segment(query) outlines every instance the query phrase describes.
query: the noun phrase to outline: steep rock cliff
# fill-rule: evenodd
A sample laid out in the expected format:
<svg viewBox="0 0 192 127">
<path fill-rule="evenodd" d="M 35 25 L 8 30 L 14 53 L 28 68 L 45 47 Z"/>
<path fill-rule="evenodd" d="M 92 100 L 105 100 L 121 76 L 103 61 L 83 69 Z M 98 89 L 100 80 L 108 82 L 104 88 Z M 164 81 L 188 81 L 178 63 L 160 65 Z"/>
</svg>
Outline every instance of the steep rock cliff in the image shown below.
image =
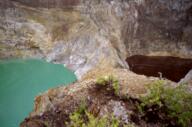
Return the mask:
<svg viewBox="0 0 192 127">
<path fill-rule="evenodd" d="M 191 58 L 192 54 L 192 40 L 191 36 L 192 32 L 192 0 L 108 0 L 28 0 L 0 0 L 0 58 L 23 57 L 43 58 L 49 61 L 61 63 L 65 64 L 66 66 L 75 71 L 79 78 L 89 70 L 97 66 L 108 67 L 110 66 L 128 68 L 125 59 L 129 56 L 137 54 L 148 55 L 167 55 Z"/>
</svg>

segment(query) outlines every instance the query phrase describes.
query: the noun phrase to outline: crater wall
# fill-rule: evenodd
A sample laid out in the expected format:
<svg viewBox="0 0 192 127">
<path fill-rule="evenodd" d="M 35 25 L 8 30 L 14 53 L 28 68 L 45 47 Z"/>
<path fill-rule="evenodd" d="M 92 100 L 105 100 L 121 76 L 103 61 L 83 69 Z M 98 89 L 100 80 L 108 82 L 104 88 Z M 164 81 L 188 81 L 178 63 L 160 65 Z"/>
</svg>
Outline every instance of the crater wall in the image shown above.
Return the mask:
<svg viewBox="0 0 192 127">
<path fill-rule="evenodd" d="M 0 0 L 0 58 L 3 59 L 19 57 L 20 58 L 41 58 L 50 61 L 64 64 L 75 72 L 79 78 L 88 71 L 96 67 L 106 68 L 107 67 L 128 68 L 127 64 L 125 60 L 128 56 L 137 55 L 147 55 L 152 56 L 156 55 L 165 56 L 173 56 L 185 58 L 191 58 L 192 54 L 192 0 L 107 0 L 26 0 Z"/>
</svg>

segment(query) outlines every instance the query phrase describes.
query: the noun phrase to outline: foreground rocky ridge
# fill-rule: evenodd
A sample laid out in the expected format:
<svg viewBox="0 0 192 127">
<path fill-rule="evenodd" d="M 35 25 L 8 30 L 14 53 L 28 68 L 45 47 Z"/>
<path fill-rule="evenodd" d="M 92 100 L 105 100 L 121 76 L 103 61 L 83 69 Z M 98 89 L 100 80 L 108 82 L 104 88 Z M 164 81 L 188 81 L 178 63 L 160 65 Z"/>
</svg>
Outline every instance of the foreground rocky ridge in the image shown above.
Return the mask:
<svg viewBox="0 0 192 127">
<path fill-rule="evenodd" d="M 172 126 L 176 126 L 177 118 L 169 118 L 166 113 L 167 113 L 164 106 L 158 108 L 156 104 L 146 107 L 146 114 L 144 115 L 140 113 L 138 107 L 143 100 L 141 99 L 150 95 L 150 91 L 149 87 L 153 87 L 157 90 L 156 92 L 157 96 L 160 89 L 156 86 L 160 85 L 157 82 L 161 79 L 152 77 L 147 77 L 142 75 L 138 75 L 125 69 L 117 69 L 111 68 L 105 69 L 96 69 L 89 72 L 79 81 L 75 83 L 68 86 L 62 86 L 57 88 L 51 89 L 46 92 L 35 98 L 35 102 L 34 109 L 30 114 L 20 125 L 22 127 L 72 127 L 71 125 L 67 126 L 66 122 L 70 122 L 71 115 L 80 107 L 82 103 L 87 106 L 87 110 L 92 114 L 97 117 L 101 117 L 113 114 L 115 118 L 119 119 L 121 124 L 126 124 L 131 126 L 129 127 L 153 127 Z M 103 80 L 99 81 L 98 79 L 103 78 L 108 80 L 107 76 L 113 76 L 113 81 L 118 81 L 118 86 L 114 86 L 109 84 L 107 86 L 103 84 Z M 177 84 L 168 80 L 164 80 L 164 85 L 168 88 L 173 88 L 180 87 L 181 84 Z M 185 79 L 182 80 L 186 82 L 189 81 L 187 90 L 192 94 L 192 88 L 191 79 L 188 80 L 189 76 L 188 74 Z M 173 99 L 175 97 L 179 97 L 176 101 L 182 100 L 183 95 L 185 93 L 178 93 L 175 91 Z M 192 103 L 192 99 L 190 93 L 190 99 L 185 102 L 182 102 L 182 105 L 188 104 Z M 172 102 L 169 98 L 167 102 Z M 177 89 L 182 91 L 182 88 Z M 155 94 L 154 99 L 157 99 Z M 192 118 L 190 116 L 186 118 Z M 190 110 L 189 113 L 192 113 Z M 150 101 L 154 101 L 153 99 Z"/>
<path fill-rule="evenodd" d="M 0 58 L 24 57 L 43 58 L 49 61 L 61 63 L 65 64 L 67 67 L 75 71 L 79 78 L 91 69 L 99 66 L 108 67 L 107 66 L 128 68 L 125 59 L 129 56 L 137 54 L 148 55 L 167 55 L 191 58 L 192 54 L 191 36 L 192 32 L 192 0 L 107 0 L 32 0 L 0 0 Z"/>
<path fill-rule="evenodd" d="M 156 78 L 148 78 L 144 76 L 139 76 L 135 74 L 124 69 L 98 69 L 88 73 L 82 80 L 75 83 L 66 87 L 61 87 L 48 90 L 47 92 L 35 98 L 35 106 L 34 111 L 30 115 L 28 119 L 27 117 L 20 127 L 45 127 L 43 126 L 52 127 L 62 127 L 66 126 L 65 123 L 69 118 L 69 115 L 75 111 L 83 101 L 88 105 L 88 110 L 98 116 L 103 116 L 112 113 L 117 117 L 121 119 L 123 122 L 128 123 L 132 121 L 130 117 L 133 112 L 137 107 L 134 107 L 134 104 L 131 104 L 131 101 L 126 101 L 126 98 L 131 98 L 132 101 L 137 100 L 141 96 L 147 95 L 147 90 L 146 86 L 158 79 Z M 120 86 L 118 96 L 113 93 L 112 91 L 108 91 L 104 88 L 98 88 L 96 84 L 96 80 L 100 77 L 108 76 L 106 75 L 112 75 L 118 79 Z M 141 123 L 148 125 L 145 122 Z"/>
<path fill-rule="evenodd" d="M 129 71 L 125 69 L 102 69 L 96 69 L 89 72 L 79 81 L 75 83 L 68 86 L 62 86 L 57 88 L 51 89 L 41 95 L 36 97 L 35 102 L 34 111 L 30 113 L 29 117 L 28 117 L 22 122 L 20 126 L 23 127 L 68 127 L 66 123 L 70 121 L 70 116 L 80 107 L 82 103 L 87 106 L 87 110 L 95 116 L 97 117 L 101 117 L 113 114 L 115 118 L 119 119 L 121 124 L 127 124 L 136 127 L 152 127 L 171 126 L 175 126 L 175 120 L 178 121 L 176 118 L 170 119 L 166 113 L 160 109 L 159 112 L 157 105 L 153 105 L 147 110 L 148 114 L 146 116 L 142 116 L 138 109 L 139 103 L 140 105 L 142 101 L 142 97 L 148 96 L 150 92 L 148 88 L 153 85 L 159 85 L 154 83 L 160 80 L 159 78 L 147 77 L 142 75 L 138 75 Z M 118 86 L 114 86 L 112 87 L 104 85 L 102 80 L 98 82 L 98 80 L 102 77 L 106 78 L 106 76 L 113 76 L 114 81 L 118 81 Z M 177 84 L 167 80 L 163 80 L 167 87 L 176 88 Z M 174 93 L 175 97 L 177 97 L 177 93 Z M 191 89 L 192 85 L 187 86 Z M 181 103 L 185 106 L 184 102 Z M 191 99 L 187 101 L 192 101 Z"/>
</svg>

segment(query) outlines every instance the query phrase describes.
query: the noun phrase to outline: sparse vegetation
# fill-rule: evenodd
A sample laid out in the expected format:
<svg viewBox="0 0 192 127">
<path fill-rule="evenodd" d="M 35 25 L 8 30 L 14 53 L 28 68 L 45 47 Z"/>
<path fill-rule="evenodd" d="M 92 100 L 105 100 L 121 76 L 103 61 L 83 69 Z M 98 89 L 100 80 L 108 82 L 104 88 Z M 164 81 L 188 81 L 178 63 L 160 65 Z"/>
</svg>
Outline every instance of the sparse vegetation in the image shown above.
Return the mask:
<svg viewBox="0 0 192 127">
<path fill-rule="evenodd" d="M 95 117 L 94 115 L 87 111 L 86 107 L 82 106 L 80 106 L 78 110 L 77 110 L 73 113 L 70 115 L 70 122 L 68 123 L 66 123 L 68 127 L 121 127 L 119 126 L 126 127 L 134 127 L 134 124 L 125 124 L 127 125 L 123 124 L 124 125 L 120 124 L 120 120 L 119 120 L 112 115 L 111 116 Z"/>
<path fill-rule="evenodd" d="M 107 83 L 109 79 L 107 75 L 106 77 L 102 77 L 97 79 L 96 84 L 98 85 L 105 86 Z"/>
<path fill-rule="evenodd" d="M 101 78 L 98 78 L 96 82 L 97 85 L 106 86 L 108 86 L 112 88 L 116 96 L 117 95 L 119 94 L 119 90 L 120 88 L 118 80 L 113 76 L 111 74 L 110 76 L 106 76 Z"/>
<path fill-rule="evenodd" d="M 167 110 L 164 110 L 167 115 L 165 116 L 168 117 L 170 119 L 175 119 L 177 125 L 184 127 L 187 127 L 190 122 L 191 122 L 192 118 L 192 93 L 188 92 L 186 85 L 182 84 L 177 87 L 173 88 L 174 87 L 169 87 L 164 85 L 164 81 L 162 80 L 160 80 L 154 83 L 155 84 L 150 85 L 149 90 L 150 93 L 146 96 L 141 98 L 142 102 L 139 106 L 139 110 L 144 114 L 145 114 L 145 108 L 148 107 L 148 108 L 154 106 L 154 105 L 158 106 L 159 110 L 163 108 Z"/>
</svg>

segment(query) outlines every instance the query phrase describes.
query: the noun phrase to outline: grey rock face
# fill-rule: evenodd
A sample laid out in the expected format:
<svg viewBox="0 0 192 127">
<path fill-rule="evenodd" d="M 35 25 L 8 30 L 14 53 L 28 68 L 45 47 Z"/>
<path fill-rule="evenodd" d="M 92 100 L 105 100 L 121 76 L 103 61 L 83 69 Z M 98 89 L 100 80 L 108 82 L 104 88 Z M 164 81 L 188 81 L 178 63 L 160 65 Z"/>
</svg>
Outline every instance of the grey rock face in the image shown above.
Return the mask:
<svg viewBox="0 0 192 127">
<path fill-rule="evenodd" d="M 146 0 L 141 4 L 136 6 L 137 14 L 135 18 L 135 22 L 132 23 L 132 30 L 129 26 L 126 35 L 127 35 L 125 43 L 130 54 L 137 54 L 166 55 L 186 57 L 190 57 L 192 45 L 191 37 L 189 37 L 189 33 L 192 33 L 192 28 L 191 30 L 192 22 L 191 18 L 192 12 L 191 14 L 192 6 L 192 1 L 188 0 Z M 133 28 L 135 23 L 136 28 Z"/>
<path fill-rule="evenodd" d="M 192 85 L 192 70 L 190 70 L 186 76 L 182 79 L 181 79 L 179 83 L 190 83 L 188 84 Z"/>
<path fill-rule="evenodd" d="M 137 54 L 148 55 L 167 55 L 191 58 L 192 54 L 192 1 L 190 0 L 117 0 L 36 0 L 2 0 L 0 3 L 0 58 L 23 57 L 32 58 L 42 58 L 54 62 L 62 63 L 71 69 L 75 71 L 79 78 L 89 70 L 98 66 L 107 67 L 119 67 L 128 68 L 125 59 L 129 56 Z"/>
</svg>

